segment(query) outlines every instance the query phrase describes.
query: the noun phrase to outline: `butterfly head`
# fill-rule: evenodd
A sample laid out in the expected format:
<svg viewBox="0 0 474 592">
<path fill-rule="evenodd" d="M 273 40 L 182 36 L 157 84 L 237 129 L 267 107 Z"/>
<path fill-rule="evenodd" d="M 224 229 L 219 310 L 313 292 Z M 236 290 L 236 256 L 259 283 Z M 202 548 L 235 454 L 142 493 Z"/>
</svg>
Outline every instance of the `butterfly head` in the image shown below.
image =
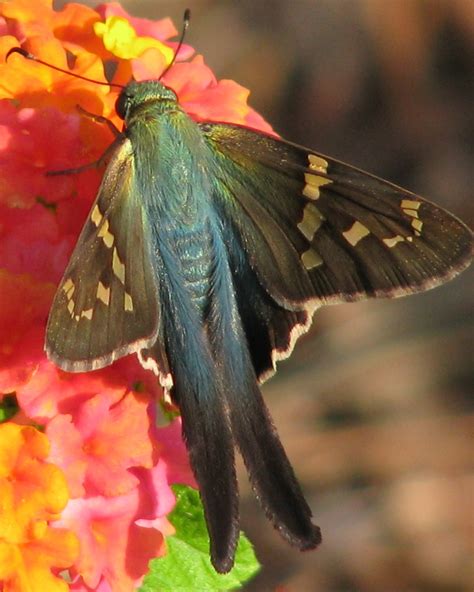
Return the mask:
<svg viewBox="0 0 474 592">
<path fill-rule="evenodd" d="M 165 107 L 178 102 L 177 96 L 173 90 L 156 80 L 149 80 L 140 82 L 132 81 L 120 92 L 115 104 L 115 108 L 118 115 L 121 119 L 126 120 L 130 117 L 136 108 L 150 102 L 157 104 L 161 104 Z"/>
</svg>

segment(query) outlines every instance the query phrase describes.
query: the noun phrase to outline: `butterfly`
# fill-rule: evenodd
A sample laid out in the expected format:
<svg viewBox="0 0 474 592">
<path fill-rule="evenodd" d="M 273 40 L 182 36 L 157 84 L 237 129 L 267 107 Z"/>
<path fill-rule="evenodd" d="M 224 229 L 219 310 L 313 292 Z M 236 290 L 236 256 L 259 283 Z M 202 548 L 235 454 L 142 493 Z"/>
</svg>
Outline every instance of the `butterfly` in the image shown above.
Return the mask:
<svg viewBox="0 0 474 592">
<path fill-rule="evenodd" d="M 210 558 L 217 572 L 227 573 L 233 566 L 239 530 L 238 488 L 235 469 L 235 449 L 243 456 L 253 489 L 267 516 L 285 540 L 301 550 L 314 549 L 321 541 L 320 529 L 312 523 L 312 515 L 258 387 L 275 372 L 276 362 L 289 356 L 298 337 L 308 330 L 315 310 L 322 305 L 380 297 L 396 297 L 432 288 L 454 277 L 469 265 L 472 249 L 472 232 L 454 216 L 420 197 L 379 178 L 314 151 L 244 126 L 212 122 L 194 122 L 180 106 L 175 92 L 158 80 L 131 82 L 121 90 L 115 109 L 125 125 L 108 151 L 109 161 L 98 193 L 56 293 L 47 324 L 45 347 L 48 357 L 66 372 L 86 372 L 107 366 L 125 355 L 136 354 L 144 367 L 154 372 L 181 412 L 183 434 L 202 499 L 210 540 Z"/>
</svg>

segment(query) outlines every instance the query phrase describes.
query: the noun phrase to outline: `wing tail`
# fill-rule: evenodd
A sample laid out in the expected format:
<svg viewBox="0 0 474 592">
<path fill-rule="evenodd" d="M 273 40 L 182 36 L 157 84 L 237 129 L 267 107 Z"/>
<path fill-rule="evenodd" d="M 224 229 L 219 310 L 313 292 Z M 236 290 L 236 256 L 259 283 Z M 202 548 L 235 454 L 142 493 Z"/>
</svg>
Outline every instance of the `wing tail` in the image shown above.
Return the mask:
<svg viewBox="0 0 474 592">
<path fill-rule="evenodd" d="M 232 429 L 235 440 L 244 460 L 252 486 L 258 499 L 268 518 L 283 537 L 292 545 L 302 550 L 314 549 L 321 541 L 320 529 L 311 522 L 312 515 L 278 435 L 255 379 L 248 378 L 246 390 L 227 395 L 232 397 L 232 404 L 229 404 Z"/>
<path fill-rule="evenodd" d="M 189 452 L 191 465 L 198 484 L 203 505 L 210 538 L 210 551 L 211 561 L 216 570 L 221 573 L 225 573 L 232 569 L 239 531 L 238 489 L 235 471 L 234 446 L 228 420 L 223 409 L 221 398 L 212 383 L 201 383 L 197 389 L 194 379 L 188 375 L 184 368 L 175 368 L 172 395 L 181 412 L 183 429 L 183 437 Z"/>
<path fill-rule="evenodd" d="M 206 339 L 203 332 L 198 329 L 191 330 L 183 321 L 186 317 L 180 313 L 182 331 L 173 324 L 177 321 L 172 315 L 164 315 L 164 321 L 169 323 L 164 332 L 164 342 L 161 347 L 158 343 L 147 353 L 155 359 L 161 358 L 152 351 L 157 348 L 165 349 L 173 383 L 171 395 L 181 412 L 183 437 L 188 450 L 191 466 L 198 484 L 210 539 L 210 550 L 211 562 L 218 573 L 226 573 L 233 567 L 235 552 L 239 534 L 238 488 L 235 469 L 234 444 L 222 390 L 222 384 Z"/>
<path fill-rule="evenodd" d="M 214 266 L 213 295 L 208 320 L 207 331 L 211 345 L 215 367 L 219 372 L 221 381 L 233 438 L 244 460 L 253 489 L 268 518 L 280 533 L 290 544 L 302 550 L 314 549 L 321 541 L 320 529 L 311 522 L 312 515 L 277 433 L 257 384 L 257 376 L 249 349 L 249 342 L 243 326 L 242 308 L 240 312 L 233 281 L 237 281 L 224 257 L 220 257 Z"/>
</svg>

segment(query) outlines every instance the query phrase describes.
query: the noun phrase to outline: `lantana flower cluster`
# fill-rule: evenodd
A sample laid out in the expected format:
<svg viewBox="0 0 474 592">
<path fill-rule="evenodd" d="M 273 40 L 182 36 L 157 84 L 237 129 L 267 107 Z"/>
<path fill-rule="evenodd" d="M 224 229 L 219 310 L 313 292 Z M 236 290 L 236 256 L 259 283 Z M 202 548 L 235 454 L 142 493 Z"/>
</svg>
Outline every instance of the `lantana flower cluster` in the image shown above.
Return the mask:
<svg viewBox="0 0 474 592">
<path fill-rule="evenodd" d="M 130 80 L 158 78 L 172 59 L 176 49 L 176 30 L 169 18 L 154 22 L 129 16 L 117 3 L 103 4 L 94 9 L 73 2 L 56 12 L 50 0 L 13 0 L 0 2 L 0 399 L 15 393 L 20 412 L 0 426 L 0 581 L 9 592 L 76 591 L 125 592 L 139 585 L 150 559 L 166 553 L 165 537 L 174 530 L 166 518 L 176 502 L 170 484 L 181 483 L 195 486 L 182 440 L 179 418 L 159 428 L 164 419 L 158 403 L 162 394 L 154 376 L 141 368 L 135 356 L 129 356 L 104 369 L 89 373 L 71 374 L 63 372 L 46 359 L 43 348 L 46 321 L 53 296 L 98 188 L 102 171 L 92 168 L 78 175 L 47 176 L 46 172 L 77 167 L 98 160 L 113 139 L 109 128 L 79 114 L 76 106 L 121 124 L 114 111 L 117 89 L 71 77 L 14 54 L 6 62 L 5 57 L 12 47 L 20 46 L 47 62 L 98 81 L 125 84 Z M 269 126 L 247 105 L 248 91 L 230 80 L 218 81 L 193 48 L 183 44 L 173 65 L 162 81 L 175 90 L 184 109 L 195 119 L 234 122 L 270 132 Z"/>
</svg>

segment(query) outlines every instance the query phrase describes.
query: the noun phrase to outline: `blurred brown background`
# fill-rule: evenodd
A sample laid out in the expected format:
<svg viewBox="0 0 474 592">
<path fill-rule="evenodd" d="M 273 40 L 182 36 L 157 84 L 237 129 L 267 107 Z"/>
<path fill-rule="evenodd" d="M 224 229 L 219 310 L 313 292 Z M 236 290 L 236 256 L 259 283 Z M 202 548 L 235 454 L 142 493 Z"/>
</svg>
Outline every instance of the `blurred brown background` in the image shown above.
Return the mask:
<svg viewBox="0 0 474 592">
<path fill-rule="evenodd" d="M 317 312 L 312 333 L 301 340 L 290 360 L 280 365 L 280 373 L 263 388 L 282 439 L 323 533 L 324 543 L 317 552 L 301 554 L 285 545 L 267 522 L 250 493 L 245 474 L 241 471 L 243 528 L 254 543 L 264 569 L 246 589 L 251 592 L 467 592 L 474 588 L 472 567 L 474 484 L 472 469 L 473 367 L 473 274 L 471 270 L 442 289 L 405 299 L 329 307 Z M 470 0 L 142 0 L 121 2 L 132 14 L 154 18 L 172 16 L 178 26 L 185 7 L 192 8 L 192 19 L 187 42 L 203 55 L 218 77 L 233 78 L 252 90 L 251 102 L 282 136 L 385 177 L 439 203 L 473 226 L 474 104 L 474 3 Z"/>
</svg>

